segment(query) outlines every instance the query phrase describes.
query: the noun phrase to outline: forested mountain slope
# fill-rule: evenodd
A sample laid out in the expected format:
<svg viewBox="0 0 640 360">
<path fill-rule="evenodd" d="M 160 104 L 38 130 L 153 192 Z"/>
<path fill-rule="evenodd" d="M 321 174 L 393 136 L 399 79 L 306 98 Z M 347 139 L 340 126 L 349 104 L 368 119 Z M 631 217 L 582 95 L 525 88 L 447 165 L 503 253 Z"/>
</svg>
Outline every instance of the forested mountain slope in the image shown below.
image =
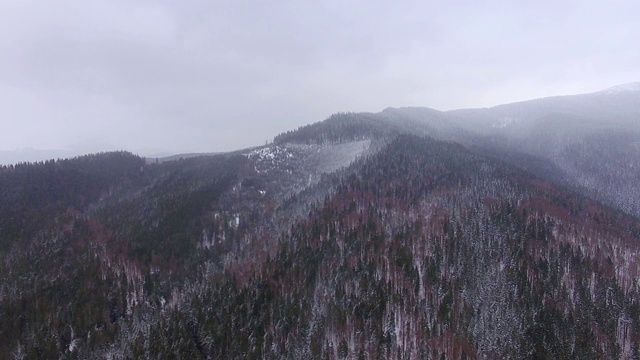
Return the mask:
<svg viewBox="0 0 640 360">
<path fill-rule="evenodd" d="M 242 268 L 255 257 L 264 258 L 272 250 L 280 231 L 307 211 L 309 204 L 329 193 L 334 186 L 331 181 L 319 184 L 322 174 L 339 170 L 370 150 L 371 140 L 362 140 L 329 146 L 289 144 L 268 146 L 235 153 L 198 157 L 159 164 L 146 164 L 144 159 L 125 153 L 108 153 L 63 160 L 3 167 L 0 171 L 0 213 L 0 261 L 1 354 L 24 354 L 37 358 L 50 358 L 62 353 L 89 356 L 113 342 L 122 329 L 140 314 L 158 311 L 166 304 L 180 303 L 184 286 L 192 286 L 206 274 L 224 274 L 227 268 Z"/>
<path fill-rule="evenodd" d="M 637 140 L 629 121 L 609 123 L 574 112 L 541 114 L 516 131 L 507 126 L 493 128 L 483 117 L 418 108 L 388 109 L 378 114 L 344 114 L 277 136 L 272 144 L 236 152 L 153 163 L 128 153 L 106 153 L 66 160 L 2 167 L 0 173 L 0 358 L 88 358 L 413 359 L 470 359 L 493 358 L 534 359 L 639 359 L 640 321 L 639 287 L 640 222 L 636 209 L 637 156 L 631 150 Z M 602 98 L 623 94 L 631 104 L 632 93 L 608 91 Z M 537 103 L 512 107 L 532 114 Z"/>
<path fill-rule="evenodd" d="M 498 106 L 486 109 L 470 109 L 447 112 L 446 114 L 466 124 L 466 128 L 486 135 L 484 142 L 498 148 L 503 152 L 520 151 L 549 161 L 559 168 L 567 181 L 584 193 L 636 216 L 640 216 L 640 160 L 640 86 L 636 82 L 589 94 L 546 98 Z"/>
</svg>

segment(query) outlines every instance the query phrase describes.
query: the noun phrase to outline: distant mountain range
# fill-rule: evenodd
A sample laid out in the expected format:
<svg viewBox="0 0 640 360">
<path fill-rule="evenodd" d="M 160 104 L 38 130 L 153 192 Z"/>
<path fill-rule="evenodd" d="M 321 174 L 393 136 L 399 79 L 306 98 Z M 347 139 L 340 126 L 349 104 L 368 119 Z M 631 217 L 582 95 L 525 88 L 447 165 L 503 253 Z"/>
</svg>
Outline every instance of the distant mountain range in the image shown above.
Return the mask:
<svg viewBox="0 0 640 360">
<path fill-rule="evenodd" d="M 126 152 L 102 153 L 60 160 L 0 167 L 0 358 L 391 359 L 640 359 L 640 84 L 633 83 L 590 94 L 546 98 L 488 108 L 442 112 L 426 108 L 390 108 L 378 113 L 342 113 L 276 136 L 271 144 L 228 153 L 182 155 L 165 159 L 145 159 Z"/>
</svg>

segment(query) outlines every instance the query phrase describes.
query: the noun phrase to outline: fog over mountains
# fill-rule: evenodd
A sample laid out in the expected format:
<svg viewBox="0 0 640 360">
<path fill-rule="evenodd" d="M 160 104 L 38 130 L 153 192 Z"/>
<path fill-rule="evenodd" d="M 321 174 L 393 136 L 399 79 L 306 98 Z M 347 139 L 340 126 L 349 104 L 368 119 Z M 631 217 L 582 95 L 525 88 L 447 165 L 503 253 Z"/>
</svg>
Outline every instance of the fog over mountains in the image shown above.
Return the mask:
<svg viewBox="0 0 640 360">
<path fill-rule="evenodd" d="M 337 113 L 327 119 L 280 134 L 268 144 L 226 153 L 189 155 L 146 159 L 127 152 L 109 152 L 59 160 L 0 167 L 0 355 L 8 358 L 397 359 L 640 359 L 640 82 L 588 94 L 545 98 L 487 108 L 442 111 L 426 108 L 388 108 L 378 113 Z"/>
<path fill-rule="evenodd" d="M 634 102 L 634 96 L 639 90 L 640 83 L 630 83 L 617 86 L 591 94 L 553 97 L 504 105 L 483 109 L 465 109 L 449 111 L 443 113 L 433 109 L 416 107 L 395 109 L 391 108 L 382 111 L 390 116 L 396 116 L 416 118 L 428 117 L 428 113 L 441 115 L 442 122 L 450 125 L 457 124 L 459 128 L 485 133 L 487 125 L 497 128 L 522 119 L 510 118 L 508 114 L 517 114 L 521 117 L 532 120 L 540 117 L 544 113 L 560 112 L 564 114 L 574 114 L 591 118 L 595 116 L 608 121 L 616 119 L 626 119 L 633 118 L 633 113 L 637 111 L 637 106 Z M 13 150 L 0 150 L 0 164 L 8 165 L 20 162 L 29 162 L 71 157 L 92 152 L 118 150 L 116 146 L 105 143 L 86 141 L 64 149 L 42 149 L 37 146 L 20 148 Z M 157 145 L 157 148 L 147 148 L 139 147 L 129 151 L 151 158 L 176 156 L 180 158 L 180 154 L 171 154 Z M 620 95 L 614 97 L 605 95 Z M 632 119 L 630 126 L 634 126 Z M 486 124 L 479 121 L 483 119 Z M 601 115 L 595 115 L 602 111 Z M 626 110 L 632 113 L 626 114 Z"/>
</svg>

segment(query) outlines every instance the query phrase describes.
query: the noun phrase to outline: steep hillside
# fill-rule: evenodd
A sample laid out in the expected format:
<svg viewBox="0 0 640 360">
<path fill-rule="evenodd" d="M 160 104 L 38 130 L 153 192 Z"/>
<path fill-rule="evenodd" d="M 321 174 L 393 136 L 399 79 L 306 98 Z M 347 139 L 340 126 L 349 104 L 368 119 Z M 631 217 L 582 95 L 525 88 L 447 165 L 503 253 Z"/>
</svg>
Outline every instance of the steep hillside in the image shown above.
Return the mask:
<svg viewBox="0 0 640 360">
<path fill-rule="evenodd" d="M 64 356 L 111 358 L 143 357 L 156 358 L 170 354 L 200 358 L 429 358 L 594 358 L 630 358 L 638 354 L 638 254 L 639 221 L 485 155 L 475 154 L 458 145 L 412 136 L 401 136 L 333 176 L 325 177 L 290 196 L 298 181 L 307 180 L 311 155 L 320 151 L 353 152 L 338 148 L 308 151 L 307 145 L 275 145 L 243 154 L 196 158 L 137 168 L 135 181 L 104 193 L 93 205 L 42 224 L 42 236 L 22 239 L 30 247 L 3 255 L 2 310 L 2 352 L 39 357 Z M 304 215 L 283 218 L 277 214 L 304 203 Z"/>
<path fill-rule="evenodd" d="M 640 158 L 638 151 L 640 140 L 640 92 L 636 83 L 619 86 L 590 94 L 547 98 L 499 106 L 487 109 L 472 109 L 447 112 L 450 116 L 468 124 L 467 128 L 472 129 L 488 137 L 490 143 L 504 152 L 519 151 L 548 160 L 560 169 L 568 182 L 587 195 L 596 198 L 633 215 L 640 216 L 640 190 L 637 179 L 640 179 Z"/>
<path fill-rule="evenodd" d="M 3 191 L 0 200 L 0 306 L 3 325 L 0 330 L 0 354 L 26 354 L 30 357 L 49 358 L 62 354 L 90 354 L 110 344 L 141 314 L 150 314 L 159 321 L 160 311 L 166 304 L 181 304 L 183 286 L 200 287 L 204 274 L 223 274 L 227 268 L 240 268 L 274 251 L 279 232 L 307 211 L 309 204 L 331 192 L 334 185 L 330 182 L 319 184 L 322 174 L 338 171 L 371 149 L 371 141 L 364 140 L 331 145 L 308 145 L 292 144 L 272 145 L 236 153 L 197 157 L 157 164 L 146 164 L 145 160 L 126 153 L 99 154 L 76 159 L 3 167 L 0 180 Z"/>
<path fill-rule="evenodd" d="M 381 116 L 386 113 L 402 114 L 403 121 L 395 121 L 396 125 L 403 129 L 398 133 L 428 134 L 436 138 L 455 141 L 483 152 L 487 152 L 513 165 L 537 174 L 555 182 L 565 183 L 586 195 L 597 199 L 635 216 L 640 216 L 640 190 L 637 179 L 640 179 L 640 157 L 637 152 L 640 141 L 640 88 L 636 82 L 589 94 L 551 97 L 481 109 L 466 109 L 444 112 L 423 108 L 388 109 L 375 116 Z M 421 123 L 439 129 L 439 131 L 418 131 L 406 125 L 407 121 L 412 124 Z"/>
<path fill-rule="evenodd" d="M 581 118 L 589 120 L 596 124 L 604 124 L 610 126 L 618 126 L 633 128 L 639 132 L 640 126 L 637 121 L 640 110 L 640 89 L 635 82 L 588 94 L 550 97 L 497 106 L 483 109 L 465 109 L 450 111 L 445 114 L 465 121 L 474 126 L 474 130 L 485 132 L 491 132 L 496 130 L 509 131 L 520 128 L 524 128 L 550 115 L 557 114 L 565 115 L 570 118 Z"/>
<path fill-rule="evenodd" d="M 640 188 L 640 139 L 634 129 L 635 86 L 575 97 L 545 99 L 497 108 L 446 113 L 418 108 L 387 109 L 377 114 L 337 114 L 326 120 L 277 136 L 272 144 L 229 153 L 184 158 L 155 163 L 124 152 L 92 155 L 73 159 L 1 167 L 0 172 L 0 358 L 378 359 L 640 359 Z"/>
<path fill-rule="evenodd" d="M 144 177 L 144 161 L 130 153 L 121 152 L 85 156 L 68 160 L 50 161 L 33 164 L 23 163 L 0 167 L 0 252 L 5 252 L 15 246 L 20 246 L 20 240 L 36 236 L 41 229 L 59 216 L 85 210 L 98 201 L 104 194 L 129 185 Z"/>
<path fill-rule="evenodd" d="M 637 281 L 640 222 L 521 172 L 467 152 L 461 147 L 414 137 L 401 137 L 342 179 L 336 192 L 279 239 L 277 252 L 250 274 L 234 269 L 181 306 L 172 309 L 158 332 L 138 332 L 135 339 L 121 338 L 122 347 L 152 356 L 172 350 L 164 344 L 180 344 L 194 356 L 269 358 L 526 358 L 629 358 L 638 356 L 638 296 Z M 178 323 L 191 334 L 187 340 L 170 329 Z"/>
</svg>

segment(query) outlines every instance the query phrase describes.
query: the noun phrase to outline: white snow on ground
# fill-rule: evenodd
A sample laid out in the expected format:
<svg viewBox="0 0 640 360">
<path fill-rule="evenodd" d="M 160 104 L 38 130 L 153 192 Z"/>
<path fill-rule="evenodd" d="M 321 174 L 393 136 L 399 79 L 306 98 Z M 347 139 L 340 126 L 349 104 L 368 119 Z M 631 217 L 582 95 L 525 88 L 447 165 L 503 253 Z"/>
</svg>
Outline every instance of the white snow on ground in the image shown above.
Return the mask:
<svg viewBox="0 0 640 360">
<path fill-rule="evenodd" d="M 76 342 L 77 344 L 77 339 L 73 339 L 70 343 L 68 347 L 68 350 L 69 352 L 73 352 L 77 347 Z"/>
<path fill-rule="evenodd" d="M 250 159 L 255 161 L 256 165 L 256 171 L 259 173 L 276 168 L 297 158 L 299 162 L 302 161 L 307 171 L 318 175 L 335 171 L 343 167 L 350 165 L 357 157 L 369 149 L 372 140 L 362 140 L 344 143 L 319 145 L 315 144 L 294 144 L 274 145 L 256 149 L 244 154 Z"/>
<path fill-rule="evenodd" d="M 297 155 L 291 149 L 287 148 L 288 145 L 281 146 L 279 145 L 271 145 L 256 149 L 255 149 L 243 155 L 254 161 L 256 166 L 255 169 L 257 173 L 261 173 L 267 171 L 280 167 L 282 165 L 287 163 Z"/>
<path fill-rule="evenodd" d="M 272 160 L 283 156 L 290 159 L 293 155 L 287 148 L 277 145 L 275 146 L 271 146 L 253 150 L 247 154 L 244 154 L 251 159 L 260 160 L 268 160 L 266 159 Z"/>
<path fill-rule="evenodd" d="M 521 120 L 517 118 L 508 117 L 504 117 L 499 119 L 491 126 L 494 128 L 504 128 L 508 126 L 519 122 Z"/>
<path fill-rule="evenodd" d="M 289 193 L 283 195 L 290 196 L 318 183 L 323 174 L 331 173 L 348 166 L 357 158 L 371 151 L 371 140 L 360 140 L 342 143 L 316 144 L 306 144 L 290 143 L 275 145 L 271 145 L 249 151 L 243 154 L 252 161 L 257 174 L 273 174 L 277 176 L 284 176 L 283 181 L 292 182 Z M 263 196 L 268 192 L 263 188 L 257 190 Z"/>
<path fill-rule="evenodd" d="M 364 153 L 370 146 L 372 140 L 363 140 L 359 141 L 355 141 L 331 146 L 324 146 L 317 150 L 316 154 L 319 160 L 318 167 L 318 171 L 322 173 L 332 172 L 349 165 L 360 155 Z"/>
</svg>

